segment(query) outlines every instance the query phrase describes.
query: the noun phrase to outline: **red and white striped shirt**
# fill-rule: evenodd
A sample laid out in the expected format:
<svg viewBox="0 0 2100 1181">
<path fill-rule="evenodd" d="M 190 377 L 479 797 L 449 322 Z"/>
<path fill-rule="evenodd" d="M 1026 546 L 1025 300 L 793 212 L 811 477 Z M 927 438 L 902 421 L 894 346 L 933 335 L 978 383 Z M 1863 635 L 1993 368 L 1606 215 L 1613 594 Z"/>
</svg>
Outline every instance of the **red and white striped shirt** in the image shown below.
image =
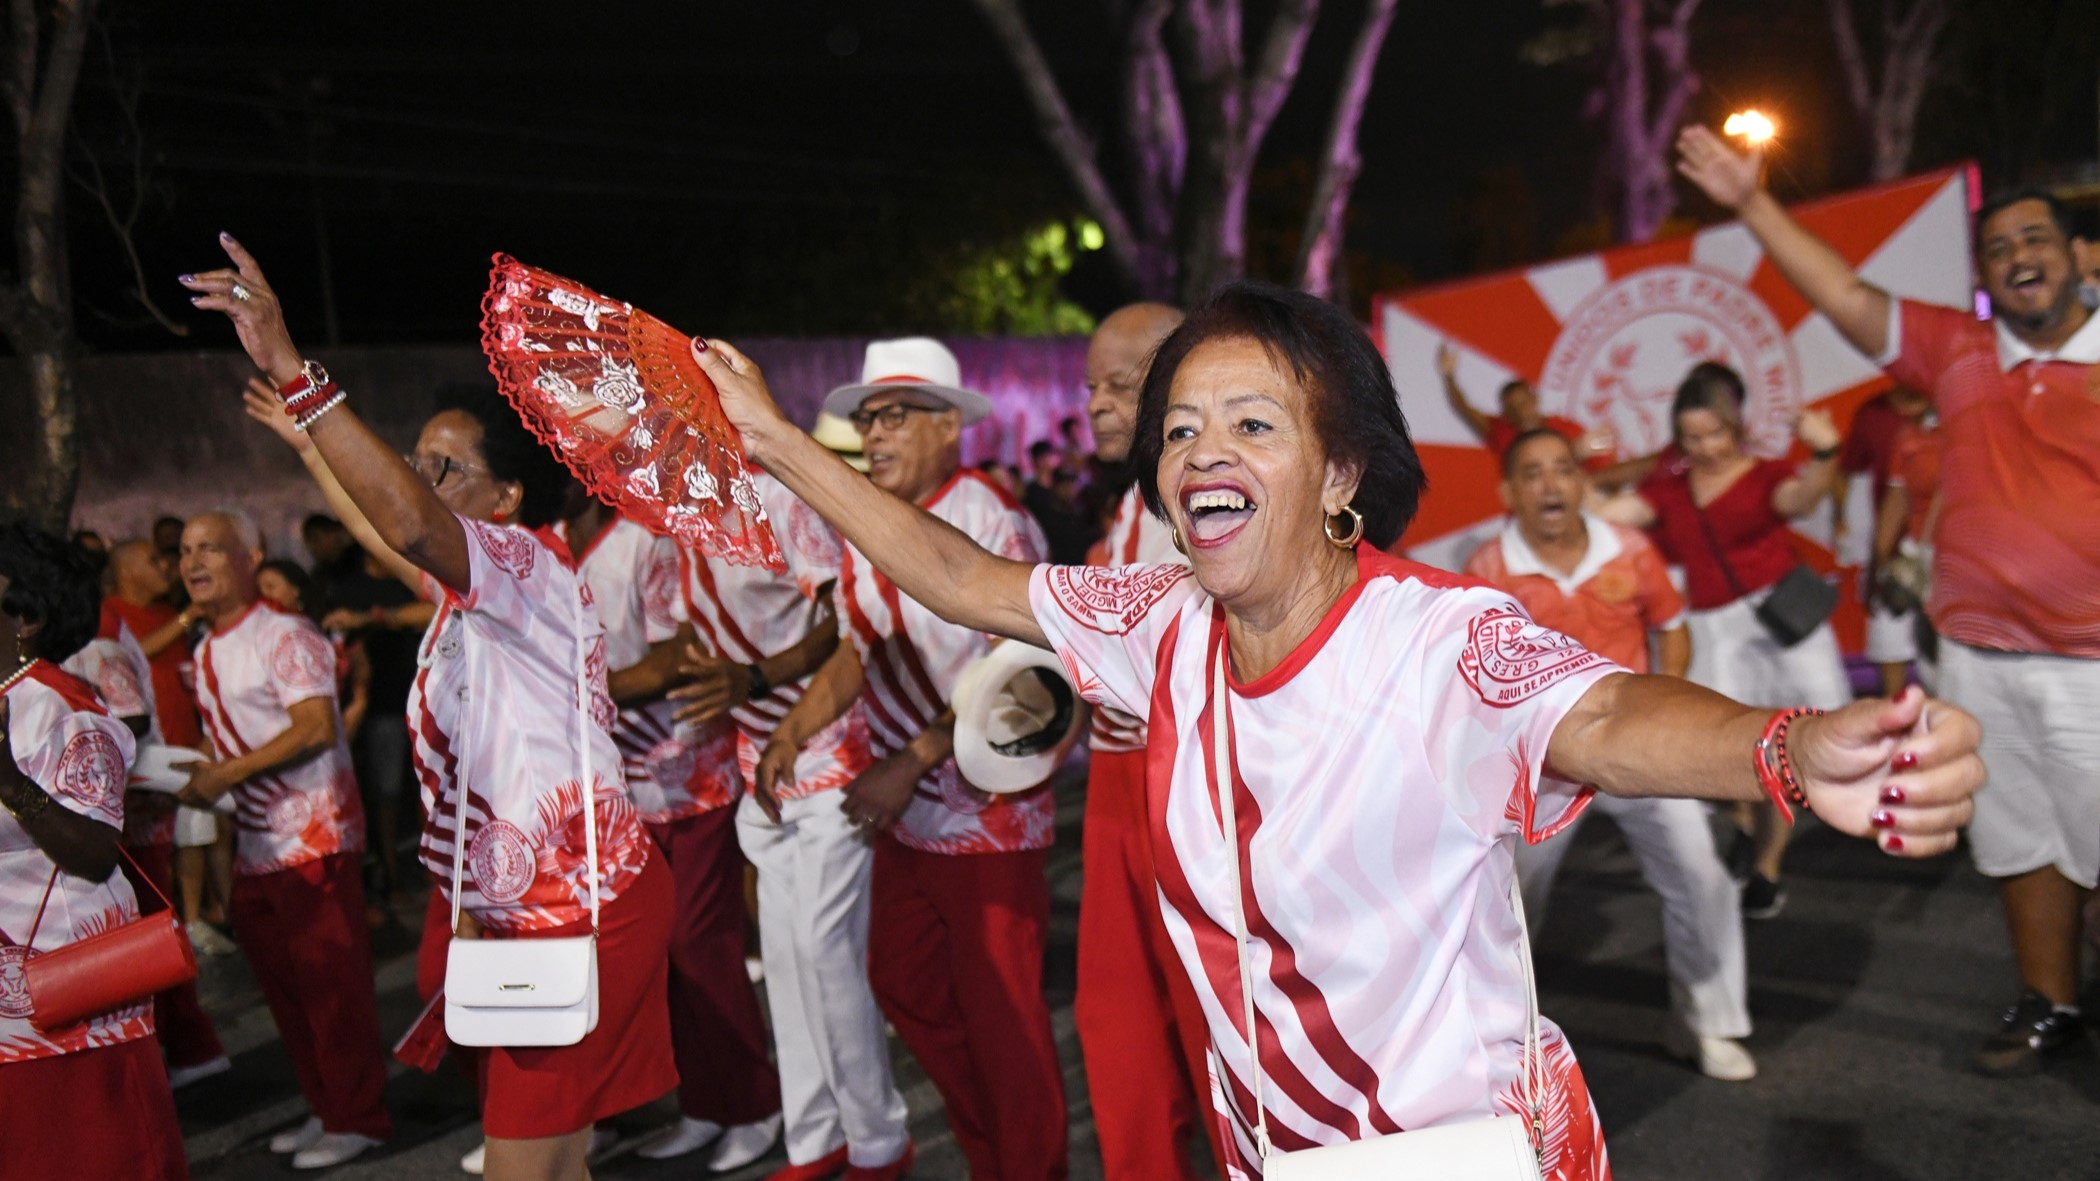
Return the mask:
<svg viewBox="0 0 2100 1181">
<path fill-rule="evenodd" d="M 638 877 L 651 855 L 636 811 L 628 798 L 611 729 L 617 712 L 605 691 L 606 643 L 587 585 L 569 564 L 566 548 L 554 535 L 460 518 L 467 533 L 471 591 L 463 594 L 426 576 L 425 592 L 440 605 L 419 652 L 419 671 L 407 701 L 413 754 L 426 815 L 418 856 L 450 897 L 456 833 L 465 814 L 464 906 L 486 929 L 515 932 L 567 926 L 590 917 L 584 775 L 588 775 L 597 824 L 601 904 L 614 900 Z"/>
<path fill-rule="evenodd" d="M 967 665 L 990 650 L 989 636 L 946 623 L 916 601 L 903 598 L 897 587 L 848 544 L 837 591 L 842 629 L 862 660 L 867 682 L 863 693 L 873 753 L 879 759 L 899 751 L 948 711 L 954 687 Z M 910 848 L 946 854 L 1019 851 L 1049 847 L 1053 840 L 1054 804 L 1048 785 L 1019 793 L 993 796 L 966 783 L 951 759 L 924 775 L 891 835 Z M 956 527 L 989 552 L 1019 561 L 1040 562 L 1047 547 L 1039 527 L 1023 507 L 978 472 L 966 468 L 955 475 L 921 507 Z"/>
<path fill-rule="evenodd" d="M 1103 543 L 1104 566 L 1142 565 L 1187 565 L 1187 558 L 1174 546 L 1172 528 L 1149 511 L 1136 485 L 1125 492 Z M 1089 746 L 1094 752 L 1129 753 L 1143 750 L 1146 743 L 1144 719 L 1107 706 L 1097 706 L 1092 713 Z"/>
<path fill-rule="evenodd" d="M 135 897 L 124 874 L 114 872 L 102 883 L 61 872 L 8 809 L 0 809 L 0 1065 L 113 1045 L 153 1034 L 151 999 L 143 999 L 62 1030 L 38 1032 L 28 1020 L 31 1010 L 24 969 L 27 958 L 106 931 L 139 917 Z M 100 708 L 89 685 L 45 661 L 38 661 L 6 691 L 8 748 L 21 773 L 51 796 L 52 805 L 121 830 L 125 787 L 135 750 L 132 733 Z"/>
<path fill-rule="evenodd" d="M 291 724 L 289 707 L 304 701 L 323 698 L 337 718 L 337 738 L 331 748 L 301 762 L 247 780 L 233 789 L 237 835 L 236 872 L 245 876 L 275 872 L 337 853 L 363 850 L 365 819 L 337 704 L 336 653 L 325 635 L 306 617 L 259 598 L 230 624 L 214 627 L 196 647 L 197 697 L 204 726 L 221 760 L 243 756 L 279 737 Z"/>
<path fill-rule="evenodd" d="M 792 647 L 807 636 L 813 622 L 815 597 L 838 578 L 843 554 L 842 543 L 829 525 L 774 477 L 755 470 L 752 479 L 787 564 L 784 576 L 761 567 L 739 565 L 688 551 L 682 554 L 684 616 L 692 622 L 703 648 L 732 663 L 750 665 Z M 860 705 L 855 705 L 804 745 L 796 761 L 793 783 L 780 786 L 779 799 L 794 799 L 844 787 L 870 765 L 867 729 Z M 755 776 L 757 760 L 779 725 L 807 689 L 807 676 L 732 710 L 741 775 L 746 782 Z"/>
<path fill-rule="evenodd" d="M 1509 898 L 1512 838 L 1543 839 L 1573 819 L 1589 791 L 1545 777 L 1546 746 L 1561 717 L 1615 665 L 1529 620 L 1509 596 L 1472 581 L 1363 548 L 1358 548 L 1359 578 L 1308 637 L 1274 669 L 1248 684 L 1228 679 L 1231 778 L 1240 833 L 1225 839 L 1211 751 L 1221 703 L 1211 701 L 1213 660 L 1224 659 L 1224 613 L 1181 567 L 1039 567 L 1030 586 L 1035 617 L 1087 699 L 1149 714 L 1148 801 L 1164 921 L 1203 1006 L 1211 1035 L 1213 1091 L 1235 1177 L 1259 1175 L 1253 1140 L 1252 1070 L 1235 946 L 1231 863 L 1239 860 L 1268 1125 L 1276 1148 L 1290 1151 L 1514 1112 L 1527 1013 L 1518 922 Z M 1564 1037 L 1546 1024 L 1545 1177 L 1589 1181 L 1608 1176 L 1601 1132 Z"/>
<path fill-rule="evenodd" d="M 725 721 L 700 727 L 675 723 L 676 702 L 661 698 L 636 708 L 621 709 L 611 734 L 621 753 L 629 795 L 645 823 L 664 824 L 730 805 L 741 796 L 734 729 Z M 654 534 L 623 516 L 601 530 L 578 555 L 582 575 L 590 587 L 605 634 L 608 669 L 627 669 L 647 657 L 651 645 L 673 639 L 680 623 L 680 548 L 669 538 Z"/>
</svg>

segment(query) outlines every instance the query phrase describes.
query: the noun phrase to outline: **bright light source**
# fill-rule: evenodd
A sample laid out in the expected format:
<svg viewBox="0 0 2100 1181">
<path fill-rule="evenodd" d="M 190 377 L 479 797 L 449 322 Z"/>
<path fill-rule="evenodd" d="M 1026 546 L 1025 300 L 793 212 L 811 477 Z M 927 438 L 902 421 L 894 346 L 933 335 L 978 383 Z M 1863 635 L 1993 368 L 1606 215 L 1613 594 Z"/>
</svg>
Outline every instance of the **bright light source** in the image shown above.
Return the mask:
<svg viewBox="0 0 2100 1181">
<path fill-rule="evenodd" d="M 1091 220 L 1080 220 L 1079 225 L 1079 244 L 1082 250 L 1091 251 L 1101 249 L 1105 242 L 1105 235 L 1101 225 Z"/>
<path fill-rule="evenodd" d="M 1740 136 L 1751 146 L 1761 145 L 1772 139 L 1776 132 L 1776 127 L 1768 117 L 1754 109 L 1728 115 L 1724 125 L 1724 132 L 1731 136 Z"/>
</svg>

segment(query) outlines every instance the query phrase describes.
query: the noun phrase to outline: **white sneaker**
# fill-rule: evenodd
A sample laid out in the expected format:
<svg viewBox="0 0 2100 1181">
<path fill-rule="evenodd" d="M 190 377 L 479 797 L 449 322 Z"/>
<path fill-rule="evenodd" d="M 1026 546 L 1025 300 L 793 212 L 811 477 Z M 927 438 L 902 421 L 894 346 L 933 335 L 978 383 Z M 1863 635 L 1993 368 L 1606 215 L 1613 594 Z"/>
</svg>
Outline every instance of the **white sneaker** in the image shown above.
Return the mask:
<svg viewBox="0 0 2100 1181">
<path fill-rule="evenodd" d="M 186 931 L 194 949 L 198 955 L 206 958 L 230 954 L 238 949 L 236 944 L 208 923 L 200 921 L 186 926 Z"/>
<path fill-rule="evenodd" d="M 1719 1081 L 1742 1082 L 1754 1079 L 1757 1073 L 1755 1059 L 1737 1039 L 1699 1036 L 1695 1038 L 1687 1030 L 1675 1029 L 1665 1040 L 1666 1049 L 1676 1057 L 1692 1063 L 1705 1076 Z"/>
<path fill-rule="evenodd" d="M 777 1114 L 760 1121 L 729 1127 L 720 1136 L 709 1162 L 710 1171 L 720 1173 L 734 1171 L 752 1163 L 769 1153 L 780 1138 L 783 1116 Z"/>
<path fill-rule="evenodd" d="M 303 1124 L 296 1128 L 279 1134 L 271 1139 L 268 1146 L 272 1153 L 280 1155 L 295 1154 L 317 1143 L 325 1133 L 318 1116 L 309 1116 Z"/>
<path fill-rule="evenodd" d="M 486 1142 L 484 1141 L 462 1157 L 459 1163 L 461 1170 L 469 1175 L 480 1176 L 484 1174 L 485 1164 Z"/>
<path fill-rule="evenodd" d="M 186 1086 L 204 1079 L 229 1072 L 231 1068 L 230 1058 L 223 1054 L 215 1059 L 189 1067 L 171 1067 L 167 1073 L 171 1090 L 178 1090 Z"/>
<path fill-rule="evenodd" d="M 326 1168 L 341 1164 L 353 1159 L 382 1142 L 357 1133 L 325 1134 L 310 1146 L 296 1153 L 292 1158 L 291 1164 L 294 1169 L 307 1170 Z"/>
<path fill-rule="evenodd" d="M 587 1148 L 587 1163 L 596 1163 L 598 1159 L 616 1146 L 620 1139 L 620 1134 L 616 1127 L 601 1124 L 594 1126 Z"/>
<path fill-rule="evenodd" d="M 673 1158 L 695 1152 L 723 1135 L 723 1127 L 711 1121 L 682 1117 L 674 1123 L 667 1125 L 637 1149 L 637 1155 L 645 1159 L 658 1160 Z"/>
</svg>

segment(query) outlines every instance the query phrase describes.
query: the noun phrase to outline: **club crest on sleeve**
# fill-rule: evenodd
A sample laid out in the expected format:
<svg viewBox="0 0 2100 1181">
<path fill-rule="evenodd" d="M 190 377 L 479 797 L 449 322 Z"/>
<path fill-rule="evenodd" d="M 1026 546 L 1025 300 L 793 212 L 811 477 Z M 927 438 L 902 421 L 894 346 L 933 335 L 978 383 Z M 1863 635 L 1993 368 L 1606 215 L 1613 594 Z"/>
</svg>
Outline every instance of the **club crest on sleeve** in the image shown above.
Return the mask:
<svg viewBox="0 0 2100 1181">
<path fill-rule="evenodd" d="M 514 577 L 522 580 L 530 577 L 535 561 L 535 545 L 523 532 L 482 522 L 474 522 L 474 532 L 479 543 L 492 562 Z"/>
<path fill-rule="evenodd" d="M 1052 566 L 1048 572 L 1049 586 L 1055 601 L 1078 622 L 1094 630 L 1111 635 L 1126 633 L 1190 572 L 1185 566 L 1156 566 L 1096 567 Z"/>
<path fill-rule="evenodd" d="M 316 632 L 300 628 L 286 631 L 273 646 L 269 661 L 272 678 L 289 688 L 325 692 L 335 683 L 335 655 L 327 640 Z"/>
<path fill-rule="evenodd" d="M 29 954 L 27 949 L 18 945 L 0 946 L 0 1019 L 22 1020 L 28 1018 L 32 1011 L 27 984 L 25 967 Z"/>
<path fill-rule="evenodd" d="M 1470 622 L 1468 641 L 1458 661 L 1460 673 L 1486 704 L 1505 708 L 1526 700 L 1568 676 L 1605 661 L 1565 635 L 1540 627 L 1515 609 L 1496 607 L 1477 616 Z"/>
<path fill-rule="evenodd" d="M 114 739 L 98 730 L 87 730 L 72 737 L 63 750 L 56 771 L 57 794 L 95 807 L 112 800 L 122 789 L 128 777 L 124 756 Z"/>
</svg>

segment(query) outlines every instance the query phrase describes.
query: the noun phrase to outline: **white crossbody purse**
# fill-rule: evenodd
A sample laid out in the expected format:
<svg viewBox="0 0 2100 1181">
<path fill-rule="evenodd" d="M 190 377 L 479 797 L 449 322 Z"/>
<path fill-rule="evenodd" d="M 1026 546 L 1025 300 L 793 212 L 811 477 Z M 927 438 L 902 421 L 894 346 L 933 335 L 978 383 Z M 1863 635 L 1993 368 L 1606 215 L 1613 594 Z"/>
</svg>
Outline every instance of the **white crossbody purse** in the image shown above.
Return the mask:
<svg viewBox="0 0 2100 1181">
<path fill-rule="evenodd" d="M 1249 938 L 1242 904 L 1225 647 L 1221 642 L 1215 657 L 1212 692 L 1216 713 L 1213 729 L 1213 763 L 1229 857 L 1236 947 L 1251 1067 L 1251 1090 L 1257 1114 L 1255 1136 L 1265 1181 L 1541 1181 L 1541 1167 L 1533 1136 L 1543 1134 L 1538 1004 L 1522 902 L 1513 873 L 1510 892 L 1519 927 L 1528 1016 L 1522 1071 L 1524 1098 L 1531 1119 L 1491 1117 L 1289 1153 L 1276 1152 L 1269 1139 L 1264 1101 L 1264 1074 L 1259 1061 L 1252 974 L 1247 949 Z"/>
<path fill-rule="evenodd" d="M 446 1034 L 451 1041 L 466 1046 L 564 1046 L 579 1043 L 599 1023 L 597 944 L 600 906 L 595 794 L 589 771 L 588 698 L 581 595 L 576 603 L 576 747 L 585 814 L 591 934 L 561 938 L 450 939 L 444 988 Z M 452 921 L 455 934 L 461 917 L 465 845 L 466 768 L 463 763 L 456 778 L 455 853 L 452 874 Z M 473 751 L 473 743 L 462 743 L 463 754 Z"/>
</svg>

